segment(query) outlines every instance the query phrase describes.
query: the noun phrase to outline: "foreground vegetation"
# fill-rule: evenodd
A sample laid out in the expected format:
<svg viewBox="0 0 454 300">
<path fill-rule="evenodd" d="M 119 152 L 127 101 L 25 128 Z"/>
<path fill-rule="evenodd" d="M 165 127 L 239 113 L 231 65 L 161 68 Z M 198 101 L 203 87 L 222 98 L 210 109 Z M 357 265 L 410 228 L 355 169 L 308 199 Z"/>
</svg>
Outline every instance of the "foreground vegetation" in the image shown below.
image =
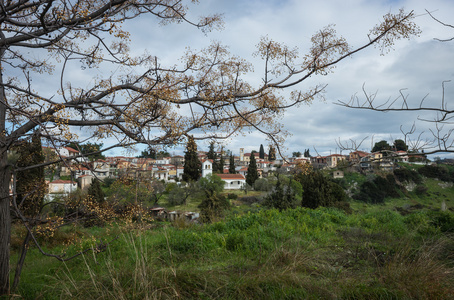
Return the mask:
<svg viewBox="0 0 454 300">
<path fill-rule="evenodd" d="M 118 237 L 101 253 L 90 252 L 65 264 L 43 257 L 34 248 L 28 257 L 18 294 L 27 299 L 163 299 L 167 298 L 228 299 L 311 299 L 454 299 L 454 241 L 453 237 L 454 217 L 448 212 L 424 211 L 403 216 L 391 211 L 347 215 L 342 211 L 331 208 L 297 208 L 283 211 L 273 210 L 262 210 L 239 216 L 230 216 L 224 221 L 206 225 L 191 225 L 181 222 L 171 224 L 118 224 L 103 228 L 82 229 L 75 226 L 72 231 L 60 232 L 48 245 L 51 249 L 56 240 L 72 239 L 78 235 L 84 237 L 69 250 L 76 251 L 78 247 L 99 243 L 99 236 L 106 240 Z"/>
<path fill-rule="evenodd" d="M 44 251 L 68 257 L 86 249 L 83 255 L 64 263 L 42 255 L 34 245 L 30 247 L 16 296 L 27 299 L 252 299 L 454 299 L 454 215 L 451 209 L 454 205 L 454 169 L 444 166 L 437 168 L 405 166 L 397 171 L 364 175 L 349 173 L 341 180 L 333 180 L 322 174 L 302 173 L 290 176 L 281 175 L 257 181 L 253 191 L 222 191 L 223 183 L 212 177 L 185 187 L 155 185 L 152 192 L 144 187 L 116 182 L 107 189 L 106 203 L 102 200 L 101 206 L 130 216 L 126 218 L 104 216 L 104 221 L 75 223 L 52 231 L 38 230 L 36 234 Z M 179 220 L 171 223 L 154 221 L 130 207 L 128 203 L 139 201 L 145 205 L 144 199 L 151 199 L 150 205 L 159 203 L 172 209 L 188 209 L 200 211 L 203 225 Z M 26 231 L 17 223 L 14 227 L 11 243 L 14 256 L 12 263 L 16 262 Z M 95 200 L 97 192 L 93 189 L 91 195 Z M 105 213 L 93 211 L 99 217 Z"/>
</svg>

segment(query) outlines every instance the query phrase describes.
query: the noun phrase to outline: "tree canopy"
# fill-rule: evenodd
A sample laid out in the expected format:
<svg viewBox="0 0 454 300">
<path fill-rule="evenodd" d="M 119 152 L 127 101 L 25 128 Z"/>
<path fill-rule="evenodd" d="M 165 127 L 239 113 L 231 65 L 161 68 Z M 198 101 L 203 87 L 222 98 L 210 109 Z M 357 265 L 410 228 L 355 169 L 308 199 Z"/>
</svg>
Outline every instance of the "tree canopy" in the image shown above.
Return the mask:
<svg viewBox="0 0 454 300">
<path fill-rule="evenodd" d="M 378 142 L 377 142 L 372 149 L 372 152 L 378 152 L 387 151 L 391 149 L 391 147 L 387 141 L 386 140 L 382 140 Z"/>
<path fill-rule="evenodd" d="M 102 151 L 103 143 L 93 143 L 89 142 L 82 144 L 77 143 L 73 142 L 70 142 L 67 146 L 79 151 L 79 152 L 85 156 L 91 161 L 93 161 L 99 159 L 105 159 L 105 157 L 102 153 Z"/>
</svg>

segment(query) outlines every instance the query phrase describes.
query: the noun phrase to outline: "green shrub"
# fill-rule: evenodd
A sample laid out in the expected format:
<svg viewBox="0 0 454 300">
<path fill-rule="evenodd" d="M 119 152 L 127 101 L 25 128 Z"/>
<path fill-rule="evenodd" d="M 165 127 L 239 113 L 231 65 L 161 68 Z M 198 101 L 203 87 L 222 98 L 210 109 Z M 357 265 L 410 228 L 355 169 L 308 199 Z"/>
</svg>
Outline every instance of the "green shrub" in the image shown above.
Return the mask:
<svg viewBox="0 0 454 300">
<path fill-rule="evenodd" d="M 228 192 L 227 198 L 230 200 L 235 200 L 239 197 L 238 196 L 237 194 L 229 193 Z"/>
<path fill-rule="evenodd" d="M 245 241 L 244 234 L 243 234 L 240 232 L 235 231 L 231 233 L 226 237 L 226 249 L 230 251 L 233 251 L 244 248 Z"/>
<path fill-rule="evenodd" d="M 396 182 L 394 176 L 391 174 L 387 174 L 385 177 L 379 176 L 369 178 L 369 180 L 362 183 L 359 189 L 359 192 L 353 196 L 354 199 L 365 202 L 375 204 L 383 203 L 386 197 L 399 197 L 399 187 Z"/>
<path fill-rule="evenodd" d="M 416 195 L 421 196 L 426 194 L 428 190 L 429 189 L 425 186 L 420 184 L 421 185 L 416 186 L 415 190 L 414 190 L 416 194 Z"/>
<path fill-rule="evenodd" d="M 448 181 L 446 182 L 454 181 L 454 179 L 453 175 L 446 166 L 425 165 L 417 170 L 422 175 L 429 178 L 435 178 L 439 179 L 443 181 Z"/>
<path fill-rule="evenodd" d="M 410 169 L 404 168 L 398 168 L 400 169 L 395 169 L 393 172 L 394 176 L 396 177 L 398 181 L 403 182 L 413 182 L 417 184 L 420 184 L 422 181 L 422 179 L 420 175 L 415 171 Z"/>
<path fill-rule="evenodd" d="M 262 202 L 261 201 L 261 199 L 257 197 L 253 196 L 244 196 L 237 199 L 246 204 L 252 205 L 251 204 Z"/>
<path fill-rule="evenodd" d="M 269 181 L 267 178 L 260 178 L 256 180 L 254 184 L 254 190 L 259 191 L 270 191 L 273 187 L 273 186 Z"/>
<path fill-rule="evenodd" d="M 324 174 L 319 171 L 311 171 L 310 173 L 306 174 L 301 173 L 295 176 L 295 180 L 301 184 L 303 194 L 302 195 L 302 201 L 301 206 L 311 208 L 316 208 L 320 206 L 323 206 L 327 207 L 331 206 L 336 202 L 345 201 L 347 197 L 344 190 L 336 183 L 329 180 Z"/>
<path fill-rule="evenodd" d="M 437 228 L 442 232 L 450 232 L 450 233 L 454 232 L 454 215 L 452 212 L 446 211 L 431 211 L 429 215 L 431 219 L 431 224 Z"/>
</svg>

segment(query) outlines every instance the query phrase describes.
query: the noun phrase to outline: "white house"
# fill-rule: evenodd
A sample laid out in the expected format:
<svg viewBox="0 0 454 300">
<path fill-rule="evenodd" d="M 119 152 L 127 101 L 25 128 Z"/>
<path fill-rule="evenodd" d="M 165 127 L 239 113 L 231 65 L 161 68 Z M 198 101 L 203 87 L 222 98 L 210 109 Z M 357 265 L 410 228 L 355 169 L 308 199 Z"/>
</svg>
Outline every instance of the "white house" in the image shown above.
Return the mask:
<svg viewBox="0 0 454 300">
<path fill-rule="evenodd" d="M 204 178 L 211 174 L 212 174 L 212 169 L 213 161 L 211 159 L 207 159 L 202 161 L 202 177 Z"/>
<path fill-rule="evenodd" d="M 241 174 L 215 174 L 218 176 L 224 181 L 225 181 L 224 189 L 228 190 L 233 189 L 240 189 L 246 184 L 246 180 L 244 176 Z"/>
<path fill-rule="evenodd" d="M 59 179 L 53 181 L 49 183 L 49 193 L 58 194 L 68 194 L 75 191 L 77 188 L 77 182 L 72 181 L 68 180 L 63 180 Z"/>
</svg>

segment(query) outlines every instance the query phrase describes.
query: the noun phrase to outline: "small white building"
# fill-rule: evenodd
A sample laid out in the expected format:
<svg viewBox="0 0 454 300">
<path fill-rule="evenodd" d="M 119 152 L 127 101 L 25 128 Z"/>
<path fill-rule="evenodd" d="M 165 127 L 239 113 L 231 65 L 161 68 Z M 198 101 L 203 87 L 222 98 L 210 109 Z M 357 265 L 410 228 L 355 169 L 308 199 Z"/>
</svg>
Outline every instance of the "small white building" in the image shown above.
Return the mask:
<svg viewBox="0 0 454 300">
<path fill-rule="evenodd" d="M 241 174 L 215 174 L 218 176 L 222 179 L 225 183 L 224 189 L 228 190 L 235 189 L 240 189 L 246 184 L 246 180 L 244 176 Z"/>
<path fill-rule="evenodd" d="M 211 159 L 207 159 L 202 161 L 202 177 L 204 178 L 211 174 L 212 174 L 213 165 L 213 161 Z"/>
</svg>

